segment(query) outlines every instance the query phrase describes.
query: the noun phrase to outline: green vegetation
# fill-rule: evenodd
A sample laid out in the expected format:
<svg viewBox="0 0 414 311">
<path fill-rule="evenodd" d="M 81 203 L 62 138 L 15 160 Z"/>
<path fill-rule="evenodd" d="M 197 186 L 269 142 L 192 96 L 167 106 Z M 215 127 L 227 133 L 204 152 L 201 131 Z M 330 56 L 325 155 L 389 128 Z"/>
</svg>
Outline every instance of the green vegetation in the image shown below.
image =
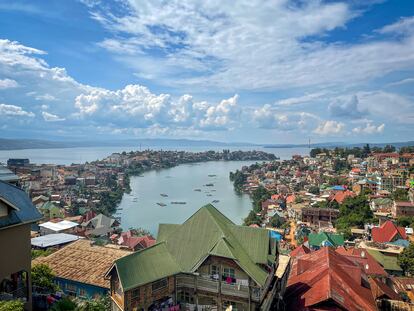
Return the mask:
<svg viewBox="0 0 414 311">
<path fill-rule="evenodd" d="M 261 213 L 262 209 L 261 205 L 263 201 L 267 200 L 271 197 L 271 193 L 263 187 L 259 186 L 256 190 L 254 190 L 251 197 L 252 197 L 253 210 L 251 210 L 247 217 L 244 220 L 244 225 L 250 226 L 248 225 L 255 224 L 260 225 L 262 222 L 261 216 L 256 215 Z"/>
<path fill-rule="evenodd" d="M 31 252 L 31 254 L 32 260 L 39 257 L 44 257 L 48 256 L 54 252 L 56 251 L 56 249 L 50 248 L 49 248 L 45 250 L 36 250 L 32 249 Z"/>
<path fill-rule="evenodd" d="M 373 222 L 373 214 L 369 206 L 367 198 L 365 195 L 360 195 L 353 198 L 349 197 L 339 206 L 340 214 L 339 218 L 337 220 L 335 225 L 339 232 L 344 234 L 345 239 L 350 237 L 350 229 L 353 227 L 363 228 L 364 224 Z"/>
<path fill-rule="evenodd" d="M 55 303 L 50 310 L 53 311 L 69 311 L 76 310 L 77 308 L 77 306 L 75 302 L 68 298 L 63 298 Z"/>
<path fill-rule="evenodd" d="M 244 184 L 245 184 L 247 177 L 242 171 L 236 170 L 236 172 L 230 172 L 230 180 L 233 181 L 234 188 L 237 192 L 241 192 Z"/>
<path fill-rule="evenodd" d="M 270 225 L 273 227 L 278 228 L 282 228 L 285 223 L 286 223 L 285 219 L 281 217 L 277 214 L 275 214 L 270 220 Z"/>
<path fill-rule="evenodd" d="M 397 219 L 397 225 L 403 227 L 409 227 L 414 228 L 414 217 L 406 216 L 402 216 L 398 218 Z"/>
<path fill-rule="evenodd" d="M 414 244 L 410 243 L 409 247 L 405 248 L 403 252 L 398 256 L 398 263 L 404 271 L 406 273 L 411 274 L 409 275 L 414 275 Z"/>
<path fill-rule="evenodd" d="M 32 285 L 35 289 L 36 286 L 40 291 L 52 292 L 56 292 L 58 290 L 58 286 L 54 283 L 54 274 L 52 270 L 48 265 L 44 264 L 38 264 L 38 265 L 33 266 L 31 271 Z"/>
<path fill-rule="evenodd" d="M 24 311 L 24 305 L 22 301 L 18 300 L 12 300 L 10 301 L 0 301 L 0 311 Z"/>
<path fill-rule="evenodd" d="M 313 185 L 309 187 L 308 192 L 313 194 L 318 195 L 320 194 L 320 188 L 318 186 L 314 185 Z"/>
<path fill-rule="evenodd" d="M 144 236 L 151 235 L 151 234 L 148 230 L 141 228 L 134 228 L 130 227 L 129 230 L 130 232 L 131 230 L 132 235 L 135 236 L 139 237 Z"/>
<path fill-rule="evenodd" d="M 394 191 L 392 195 L 393 200 L 398 201 L 407 201 L 409 199 L 408 195 L 408 191 L 405 189 L 399 188 Z"/>
</svg>

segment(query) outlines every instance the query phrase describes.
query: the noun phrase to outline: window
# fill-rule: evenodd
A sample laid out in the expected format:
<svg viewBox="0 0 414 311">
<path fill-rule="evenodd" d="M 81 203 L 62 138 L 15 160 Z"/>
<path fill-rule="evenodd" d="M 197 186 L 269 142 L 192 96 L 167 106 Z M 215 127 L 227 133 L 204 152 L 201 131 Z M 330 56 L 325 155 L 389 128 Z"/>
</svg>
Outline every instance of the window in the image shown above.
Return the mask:
<svg viewBox="0 0 414 311">
<path fill-rule="evenodd" d="M 153 283 L 152 286 L 152 291 L 156 291 L 161 289 L 167 287 L 167 278 L 163 278 L 165 279 L 162 279 Z"/>
<path fill-rule="evenodd" d="M 85 289 L 79 289 L 79 296 L 85 298 L 87 297 L 87 293 Z"/>
<path fill-rule="evenodd" d="M 224 279 L 228 277 L 233 278 L 234 280 L 235 276 L 235 270 L 232 268 L 224 268 L 223 271 L 223 277 Z"/>
<path fill-rule="evenodd" d="M 215 265 L 211 265 L 211 275 L 218 275 L 219 273 L 219 267 Z"/>
<path fill-rule="evenodd" d="M 132 290 L 132 291 L 131 295 L 132 299 L 138 300 L 140 296 L 140 290 L 139 288 L 137 289 Z"/>
<path fill-rule="evenodd" d="M 179 302 L 192 303 L 194 303 L 194 299 L 192 295 L 188 292 L 186 291 L 182 291 L 178 293 L 178 298 Z"/>
<path fill-rule="evenodd" d="M 76 293 L 77 289 L 77 287 L 75 285 L 66 283 L 65 286 L 66 291 L 72 292 Z"/>
</svg>

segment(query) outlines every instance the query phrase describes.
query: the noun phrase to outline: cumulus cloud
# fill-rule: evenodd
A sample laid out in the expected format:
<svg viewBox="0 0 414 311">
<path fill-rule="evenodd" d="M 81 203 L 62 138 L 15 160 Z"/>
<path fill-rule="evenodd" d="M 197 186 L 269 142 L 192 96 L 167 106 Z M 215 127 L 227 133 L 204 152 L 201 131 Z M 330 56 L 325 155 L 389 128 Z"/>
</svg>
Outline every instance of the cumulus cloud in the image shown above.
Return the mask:
<svg viewBox="0 0 414 311">
<path fill-rule="evenodd" d="M 19 106 L 4 104 L 0 104 L 0 115 L 18 117 L 34 117 L 35 115 L 34 113 L 23 110 L 23 108 Z"/>
<path fill-rule="evenodd" d="M 376 31 L 383 34 L 404 34 L 406 35 L 412 33 L 414 29 L 414 17 L 404 17 L 395 23 L 388 25 L 385 26 L 378 30 Z"/>
<path fill-rule="evenodd" d="M 3 89 L 15 88 L 19 86 L 18 85 L 17 81 L 10 79 L 0 79 L 0 90 Z"/>
<path fill-rule="evenodd" d="M 371 123 L 368 123 L 364 126 L 366 127 L 356 127 L 352 129 L 352 133 L 353 132 L 357 134 L 372 134 L 381 133 L 384 131 L 385 125 L 386 124 L 381 124 L 377 126 L 376 126 Z"/>
<path fill-rule="evenodd" d="M 255 124 L 258 128 L 269 129 L 277 129 L 283 131 L 299 130 L 304 130 L 309 129 L 315 121 L 319 121 L 319 117 L 311 113 L 303 112 L 283 112 L 267 104 L 263 106 L 258 108 L 253 111 L 253 120 Z"/>
<path fill-rule="evenodd" d="M 333 136 L 337 135 L 342 134 L 345 128 L 345 127 L 344 123 L 332 120 L 327 120 L 329 121 L 324 121 L 319 124 L 319 125 L 313 132 L 319 135 L 324 136 Z"/>
<path fill-rule="evenodd" d="M 79 110 L 79 117 L 84 118 L 90 116 L 101 119 L 110 119 L 112 123 L 123 122 L 128 122 L 133 126 L 153 126 L 157 124 L 172 125 L 185 125 L 203 128 L 204 129 L 228 129 L 240 115 L 240 109 L 237 104 L 238 94 L 232 97 L 221 101 L 217 104 L 212 104 L 205 102 L 195 102 L 191 95 L 184 95 L 179 98 L 178 101 L 174 101 L 169 94 L 154 94 L 146 87 L 139 85 L 128 85 L 123 89 L 112 91 L 101 89 L 95 89 L 87 93 L 78 95 L 75 100 L 75 105 Z"/>
<path fill-rule="evenodd" d="M 337 100 L 329 104 L 328 109 L 328 110 L 332 116 L 336 117 L 345 118 L 352 118 L 356 119 L 361 118 L 366 114 L 366 112 L 361 110 L 359 106 L 358 96 L 354 95 L 349 99 L 344 101 L 340 100 Z"/>
<path fill-rule="evenodd" d="M 65 119 L 66 118 L 62 118 L 57 115 L 44 111 L 42 111 L 42 115 L 44 120 L 47 122 L 55 122 L 64 121 Z"/>
</svg>

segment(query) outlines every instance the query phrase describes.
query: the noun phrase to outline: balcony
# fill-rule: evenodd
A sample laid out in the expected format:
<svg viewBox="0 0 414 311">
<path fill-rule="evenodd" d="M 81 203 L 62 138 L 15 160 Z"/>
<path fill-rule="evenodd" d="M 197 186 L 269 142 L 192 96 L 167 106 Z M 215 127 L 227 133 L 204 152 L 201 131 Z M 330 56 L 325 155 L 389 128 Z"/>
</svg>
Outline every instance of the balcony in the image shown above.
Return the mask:
<svg viewBox="0 0 414 311">
<path fill-rule="evenodd" d="M 249 286 L 233 283 L 219 282 L 219 280 L 214 280 L 208 275 L 178 275 L 176 279 L 177 285 L 178 288 L 183 287 L 191 288 L 212 293 L 219 293 L 220 287 L 221 283 L 221 294 L 227 295 L 249 299 Z M 255 301 L 259 301 L 262 297 L 262 290 L 257 287 L 251 287 L 250 291 L 251 293 L 251 299 Z"/>
</svg>

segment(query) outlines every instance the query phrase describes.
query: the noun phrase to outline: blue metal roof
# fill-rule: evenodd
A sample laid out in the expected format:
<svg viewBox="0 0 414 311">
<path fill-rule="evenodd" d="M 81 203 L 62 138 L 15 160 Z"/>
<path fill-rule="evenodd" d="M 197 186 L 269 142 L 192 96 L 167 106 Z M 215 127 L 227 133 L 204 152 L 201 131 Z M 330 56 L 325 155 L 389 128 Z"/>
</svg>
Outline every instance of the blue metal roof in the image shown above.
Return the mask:
<svg viewBox="0 0 414 311">
<path fill-rule="evenodd" d="M 30 223 L 39 220 L 43 217 L 41 213 L 35 207 L 26 193 L 21 189 L 16 186 L 10 184 L 0 180 L 0 199 L 3 198 L 3 199 L 19 209 L 20 210 L 12 209 L 8 216 L 0 218 L 0 229 L 5 227 L 22 223 Z"/>
<path fill-rule="evenodd" d="M 12 182 L 20 180 L 18 179 L 20 178 L 11 171 L 9 169 L 2 165 L 0 165 L 0 179 L 1 181 Z"/>
</svg>

